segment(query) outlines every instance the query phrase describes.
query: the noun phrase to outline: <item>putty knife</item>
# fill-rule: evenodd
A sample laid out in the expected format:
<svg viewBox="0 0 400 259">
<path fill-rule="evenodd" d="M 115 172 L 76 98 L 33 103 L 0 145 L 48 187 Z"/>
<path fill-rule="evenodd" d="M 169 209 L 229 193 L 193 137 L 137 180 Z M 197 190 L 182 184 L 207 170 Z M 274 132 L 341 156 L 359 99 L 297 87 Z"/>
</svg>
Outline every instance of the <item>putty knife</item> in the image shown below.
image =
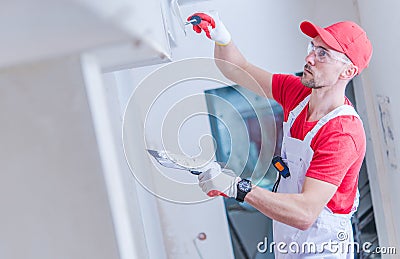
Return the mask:
<svg viewBox="0 0 400 259">
<path fill-rule="evenodd" d="M 203 167 L 209 163 L 209 161 L 191 158 L 186 156 L 182 155 L 175 154 L 167 151 L 160 151 L 148 149 L 147 150 L 151 156 L 152 155 L 156 160 L 159 163 L 163 166 L 169 168 L 184 170 L 190 171 L 193 175 L 198 175 L 202 173 L 201 171 L 197 171 L 196 169 Z M 225 163 L 216 162 L 221 166 L 225 165 L 223 164 Z"/>
</svg>

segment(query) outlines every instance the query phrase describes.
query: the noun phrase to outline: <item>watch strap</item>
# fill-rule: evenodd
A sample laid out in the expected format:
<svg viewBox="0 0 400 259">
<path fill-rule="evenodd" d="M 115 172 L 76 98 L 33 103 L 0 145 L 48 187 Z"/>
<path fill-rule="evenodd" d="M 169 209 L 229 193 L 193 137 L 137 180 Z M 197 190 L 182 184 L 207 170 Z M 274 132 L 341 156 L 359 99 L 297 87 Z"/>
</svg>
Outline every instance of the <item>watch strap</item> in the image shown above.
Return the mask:
<svg viewBox="0 0 400 259">
<path fill-rule="evenodd" d="M 236 200 L 240 202 L 244 202 L 244 199 L 247 194 L 247 192 L 244 192 L 238 189 L 237 191 L 237 195 Z"/>
</svg>

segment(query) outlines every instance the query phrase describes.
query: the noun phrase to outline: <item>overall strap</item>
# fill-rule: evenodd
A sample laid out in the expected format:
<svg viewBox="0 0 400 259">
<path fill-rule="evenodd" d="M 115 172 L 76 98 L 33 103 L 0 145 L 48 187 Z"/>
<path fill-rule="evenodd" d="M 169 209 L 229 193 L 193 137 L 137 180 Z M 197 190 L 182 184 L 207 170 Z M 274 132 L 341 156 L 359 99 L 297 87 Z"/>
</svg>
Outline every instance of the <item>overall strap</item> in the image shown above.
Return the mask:
<svg viewBox="0 0 400 259">
<path fill-rule="evenodd" d="M 324 116 L 324 117 L 319 120 L 318 123 L 314 126 L 312 130 L 308 132 L 304 139 L 305 142 L 310 143 L 312 139 L 316 134 L 322 126 L 324 126 L 327 122 L 336 117 L 344 115 L 352 115 L 360 119 L 361 122 L 361 120 L 359 116 L 352 105 L 343 105 L 338 107 Z"/>
<path fill-rule="evenodd" d="M 309 95 L 298 104 L 293 110 L 289 112 L 289 114 L 287 122 L 288 122 L 290 126 L 290 129 L 294 122 L 297 117 L 301 112 L 307 104 L 310 98 L 310 95 Z"/>
</svg>

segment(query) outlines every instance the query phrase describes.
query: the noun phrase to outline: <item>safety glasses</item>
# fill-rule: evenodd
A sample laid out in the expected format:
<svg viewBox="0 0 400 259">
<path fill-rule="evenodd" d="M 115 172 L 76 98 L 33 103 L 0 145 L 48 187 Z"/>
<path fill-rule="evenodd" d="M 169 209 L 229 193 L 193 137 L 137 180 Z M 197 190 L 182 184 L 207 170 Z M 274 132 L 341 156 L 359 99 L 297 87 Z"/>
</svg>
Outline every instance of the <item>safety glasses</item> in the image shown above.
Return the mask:
<svg viewBox="0 0 400 259">
<path fill-rule="evenodd" d="M 338 56 L 342 53 L 332 50 L 328 50 L 320 46 L 315 46 L 311 41 L 308 46 L 308 51 L 307 49 L 308 56 L 310 53 L 314 53 L 315 57 L 318 62 L 325 63 L 331 63 L 334 61 L 338 61 L 342 62 L 346 64 L 352 64 L 352 62 L 347 58 L 342 57 Z"/>
</svg>

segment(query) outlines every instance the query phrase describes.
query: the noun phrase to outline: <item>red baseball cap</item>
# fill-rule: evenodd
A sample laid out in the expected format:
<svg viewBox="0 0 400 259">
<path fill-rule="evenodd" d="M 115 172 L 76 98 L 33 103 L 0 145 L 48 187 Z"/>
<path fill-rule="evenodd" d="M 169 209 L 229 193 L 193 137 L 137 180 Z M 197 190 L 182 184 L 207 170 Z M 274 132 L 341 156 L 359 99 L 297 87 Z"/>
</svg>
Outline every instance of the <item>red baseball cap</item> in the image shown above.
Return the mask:
<svg viewBox="0 0 400 259">
<path fill-rule="evenodd" d="M 300 25 L 301 31 L 309 37 L 314 38 L 319 35 L 321 38 L 328 46 L 337 51 L 343 53 L 352 61 L 354 65 L 358 67 L 358 74 L 365 68 L 367 67 L 372 55 L 372 47 L 371 43 L 367 37 L 366 32 L 357 24 L 351 21 L 345 21 L 336 23 L 324 28 L 315 25 L 308 21 L 303 21 Z"/>
</svg>

